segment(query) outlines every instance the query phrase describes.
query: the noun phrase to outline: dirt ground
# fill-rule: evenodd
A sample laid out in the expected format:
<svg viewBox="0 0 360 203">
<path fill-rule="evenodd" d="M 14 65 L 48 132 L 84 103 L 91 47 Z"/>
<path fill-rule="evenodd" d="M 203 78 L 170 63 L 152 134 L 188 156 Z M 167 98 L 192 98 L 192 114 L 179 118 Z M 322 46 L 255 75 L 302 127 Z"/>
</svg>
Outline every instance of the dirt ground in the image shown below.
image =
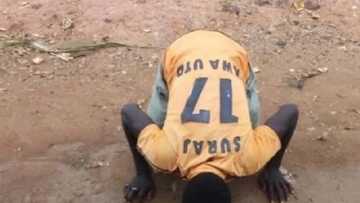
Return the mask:
<svg viewBox="0 0 360 203">
<path fill-rule="evenodd" d="M 134 173 L 131 156 L 120 126 L 119 106 L 128 102 L 136 102 L 149 97 L 156 67 L 163 48 L 183 34 L 199 28 L 223 31 L 242 44 L 250 54 L 252 65 L 260 70 L 257 75 L 262 104 L 262 117 L 265 118 L 282 103 L 291 102 L 298 104 L 301 111 L 301 117 L 295 137 L 288 151 L 284 165 L 293 175 L 296 194 L 289 202 L 344 203 L 355 203 L 360 201 L 360 135 L 360 0 L 321 0 L 319 9 L 307 3 L 307 9 L 297 12 L 289 7 L 293 1 L 281 0 L 268 1 L 264 0 L 191 1 L 169 0 L 109 0 L 105 1 L 91 0 L 34 0 L 30 1 L 0 0 L 0 35 L 27 36 L 31 38 L 42 38 L 56 43 L 73 39 L 95 40 L 108 39 L 135 45 L 156 47 L 151 49 L 133 48 L 108 48 L 67 62 L 48 54 L 17 47 L 0 49 L 0 203 L 78 202 L 83 203 L 102 202 L 107 203 L 124 202 L 122 195 L 122 186 L 130 180 Z M 265 203 L 266 199 L 256 186 L 255 179 L 250 177 L 230 182 L 234 203 Z M 169 176 L 157 175 L 158 193 L 153 203 L 180 202 L 183 182 Z M 288 76 L 297 72 L 327 67 L 327 72 L 307 80 L 302 90 L 289 85 Z M 73 27 L 63 30 L 62 23 L 64 18 L 72 19 Z M 37 65 L 31 61 L 37 56 L 45 60 Z"/>
</svg>

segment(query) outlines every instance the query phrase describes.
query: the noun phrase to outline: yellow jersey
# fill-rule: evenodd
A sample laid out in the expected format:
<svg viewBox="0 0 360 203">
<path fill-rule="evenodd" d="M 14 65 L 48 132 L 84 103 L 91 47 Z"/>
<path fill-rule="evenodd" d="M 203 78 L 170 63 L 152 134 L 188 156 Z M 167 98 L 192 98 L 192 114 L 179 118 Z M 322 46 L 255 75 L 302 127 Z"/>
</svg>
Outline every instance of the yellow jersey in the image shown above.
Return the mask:
<svg viewBox="0 0 360 203">
<path fill-rule="evenodd" d="M 255 173 L 280 149 L 280 143 L 275 132 L 266 126 L 261 126 L 253 130 L 251 124 L 245 88 L 245 84 L 249 76 L 249 64 L 247 52 L 237 43 L 223 34 L 210 31 L 195 31 L 183 36 L 170 45 L 166 50 L 163 63 L 163 74 L 169 93 L 169 97 L 166 118 L 162 129 L 153 124 L 148 126 L 141 132 L 138 142 L 138 148 L 155 168 L 171 172 L 178 170 L 182 176 L 189 179 L 203 172 L 211 172 L 223 178 L 248 175 Z"/>
</svg>

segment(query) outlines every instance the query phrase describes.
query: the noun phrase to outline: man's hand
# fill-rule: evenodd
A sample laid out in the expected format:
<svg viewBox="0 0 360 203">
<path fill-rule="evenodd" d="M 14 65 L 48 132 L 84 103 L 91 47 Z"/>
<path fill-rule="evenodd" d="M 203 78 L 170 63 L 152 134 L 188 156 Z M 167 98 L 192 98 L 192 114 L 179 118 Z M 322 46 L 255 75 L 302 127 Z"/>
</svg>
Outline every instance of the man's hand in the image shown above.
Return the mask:
<svg viewBox="0 0 360 203">
<path fill-rule="evenodd" d="M 276 201 L 278 202 L 287 201 L 288 199 L 289 194 L 291 194 L 293 189 L 289 182 L 284 178 L 279 169 L 275 168 L 271 169 L 266 169 L 262 171 L 258 178 L 258 182 L 260 187 L 266 194 L 270 202 L 271 201 Z"/>
<path fill-rule="evenodd" d="M 127 202 L 132 202 L 137 199 L 141 202 L 142 202 L 147 199 L 147 200 L 151 200 L 154 197 L 155 193 L 155 185 L 153 179 L 150 177 L 140 175 L 135 177 L 134 177 L 130 184 L 127 184 L 124 188 L 124 198 L 125 198 Z"/>
</svg>

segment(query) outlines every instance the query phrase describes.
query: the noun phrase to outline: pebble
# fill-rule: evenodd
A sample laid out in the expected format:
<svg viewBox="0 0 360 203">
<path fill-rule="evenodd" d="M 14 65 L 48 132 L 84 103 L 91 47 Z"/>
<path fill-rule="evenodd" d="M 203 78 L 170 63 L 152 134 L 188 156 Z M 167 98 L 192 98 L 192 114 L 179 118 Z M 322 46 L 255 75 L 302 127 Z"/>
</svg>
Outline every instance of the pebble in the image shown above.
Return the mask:
<svg viewBox="0 0 360 203">
<path fill-rule="evenodd" d="M 9 90 L 6 88 L 0 88 L 0 93 L 7 92 Z"/>
<path fill-rule="evenodd" d="M 320 9 L 320 0 L 305 0 L 304 5 L 306 9 L 311 10 L 316 10 Z"/>
<path fill-rule="evenodd" d="M 311 18 L 315 20 L 318 20 L 320 17 L 320 15 L 316 13 L 311 13 Z"/>
<path fill-rule="evenodd" d="M 329 133 L 328 132 L 324 132 L 321 136 L 317 137 L 318 142 L 319 141 L 323 141 L 323 142 L 328 140 L 328 135 Z"/>
<path fill-rule="evenodd" d="M 306 129 L 311 132 L 315 130 L 317 128 L 313 127 L 310 127 Z"/>
<path fill-rule="evenodd" d="M 328 72 L 328 68 L 326 67 L 322 67 L 324 68 L 318 68 L 317 70 L 322 73 L 324 73 Z"/>
<path fill-rule="evenodd" d="M 269 0 L 256 0 L 255 3 L 260 6 L 269 5 L 271 5 L 271 1 Z"/>
<path fill-rule="evenodd" d="M 345 46 L 341 46 L 337 48 L 340 50 L 345 51 L 347 50 L 347 47 Z"/>
<path fill-rule="evenodd" d="M 32 62 L 37 65 L 42 63 L 44 60 L 44 59 L 40 57 L 36 57 L 32 59 Z"/>
<path fill-rule="evenodd" d="M 0 32 L 4 32 L 8 30 L 7 29 L 2 27 L 0 27 Z"/>
<path fill-rule="evenodd" d="M 29 2 L 25 1 L 21 2 L 22 7 L 23 6 L 26 6 L 30 4 Z"/>
<path fill-rule="evenodd" d="M 253 69 L 254 73 L 258 73 L 262 71 L 257 67 L 254 67 Z"/>
<path fill-rule="evenodd" d="M 276 43 L 276 45 L 282 48 L 284 48 L 287 44 L 287 42 L 283 40 L 278 40 Z"/>
</svg>

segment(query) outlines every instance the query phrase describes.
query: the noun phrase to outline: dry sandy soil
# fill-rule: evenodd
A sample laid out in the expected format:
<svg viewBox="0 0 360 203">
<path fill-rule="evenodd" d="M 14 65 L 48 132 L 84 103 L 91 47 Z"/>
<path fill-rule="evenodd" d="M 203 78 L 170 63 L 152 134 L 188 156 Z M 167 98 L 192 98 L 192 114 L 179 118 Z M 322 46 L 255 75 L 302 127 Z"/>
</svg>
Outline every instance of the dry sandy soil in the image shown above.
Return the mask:
<svg viewBox="0 0 360 203">
<path fill-rule="evenodd" d="M 297 12 L 290 8 L 291 1 L 281 0 L 272 1 L 260 0 L 197 1 L 163 0 L 34 0 L 26 2 L 17 0 L 0 0 L 0 19 L 1 35 L 27 36 L 31 38 L 41 38 L 55 42 L 78 39 L 93 40 L 108 39 L 135 45 L 156 47 L 152 49 L 132 48 L 108 48 L 67 62 L 48 54 L 17 47 L 0 49 L 0 203 L 78 202 L 82 203 L 103 202 L 110 203 L 123 202 L 122 187 L 134 175 L 132 160 L 120 126 L 119 106 L 128 102 L 135 102 L 149 97 L 156 66 L 162 49 L 178 37 L 192 30 L 201 28 L 225 32 L 244 46 L 250 53 L 252 65 L 261 71 L 257 73 L 264 119 L 280 105 L 288 101 L 300 105 L 301 117 L 298 128 L 283 165 L 293 174 L 297 197 L 291 198 L 289 202 L 344 203 L 357 203 L 360 199 L 360 43 L 360 0 L 321 0 L 319 10 L 305 10 Z M 234 203 L 254 203 L 267 202 L 263 194 L 258 190 L 254 178 L 244 178 L 230 182 Z M 158 175 L 156 179 L 159 193 L 153 203 L 181 202 L 181 193 L 184 183 L 172 177 Z M 293 72 L 327 67 L 328 72 L 307 80 L 302 90 L 289 86 L 287 78 Z M 65 31 L 62 27 L 62 22 L 65 17 L 72 19 L 75 26 Z M 37 65 L 31 61 L 36 57 L 42 57 L 45 61 Z"/>
</svg>

